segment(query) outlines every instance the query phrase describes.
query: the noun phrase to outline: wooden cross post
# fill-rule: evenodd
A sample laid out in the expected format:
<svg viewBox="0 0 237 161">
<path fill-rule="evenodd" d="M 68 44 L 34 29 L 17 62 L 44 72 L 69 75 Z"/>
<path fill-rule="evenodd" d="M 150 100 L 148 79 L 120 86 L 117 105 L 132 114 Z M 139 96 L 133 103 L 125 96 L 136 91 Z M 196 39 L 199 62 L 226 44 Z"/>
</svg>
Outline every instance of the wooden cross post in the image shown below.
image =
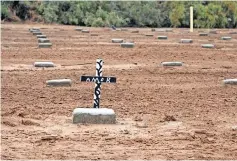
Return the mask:
<svg viewBox="0 0 237 161">
<path fill-rule="evenodd" d="M 193 30 L 193 6 L 191 6 L 190 9 L 190 31 L 192 34 Z"/>
<path fill-rule="evenodd" d="M 94 104 L 93 108 L 99 108 L 100 102 L 101 86 L 102 82 L 105 83 L 116 83 L 116 77 L 102 77 L 102 72 L 103 60 L 101 59 L 97 59 L 96 64 L 96 76 L 81 76 L 81 81 L 88 82 L 95 82 L 95 86 L 94 99 Z"/>
</svg>

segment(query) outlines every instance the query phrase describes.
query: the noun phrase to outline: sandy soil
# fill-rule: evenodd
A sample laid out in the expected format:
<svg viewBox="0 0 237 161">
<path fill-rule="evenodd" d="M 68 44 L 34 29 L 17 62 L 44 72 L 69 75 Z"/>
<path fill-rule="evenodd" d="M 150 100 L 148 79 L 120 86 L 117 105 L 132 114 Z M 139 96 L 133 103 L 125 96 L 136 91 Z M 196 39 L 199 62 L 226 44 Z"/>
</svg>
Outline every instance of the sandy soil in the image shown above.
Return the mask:
<svg viewBox="0 0 237 161">
<path fill-rule="evenodd" d="M 90 34 L 82 33 L 74 30 L 76 26 L 46 25 L 31 25 L 3 24 L 1 29 L 2 33 L 1 42 L 1 57 L 2 61 L 1 76 L 2 85 L 1 96 L 1 159 L 127 159 L 237 159 L 237 86 L 224 86 L 221 81 L 227 78 L 237 78 L 237 35 L 231 35 L 233 39 L 229 41 L 220 40 L 220 36 L 228 36 L 230 31 L 223 29 L 207 37 L 200 37 L 197 30 L 193 33 L 188 33 L 186 29 L 176 29 L 172 32 L 153 32 L 149 29 L 139 29 L 140 33 L 131 33 L 133 29 L 129 28 L 128 31 L 111 31 L 106 28 L 90 28 Z M 117 116 L 117 125 L 102 125 L 72 124 L 72 111 L 77 107 L 92 107 L 94 84 L 90 83 L 80 82 L 80 76 L 84 74 L 89 75 L 95 75 L 95 60 L 101 57 L 104 61 L 103 76 L 117 76 L 117 84 L 102 84 L 101 106 L 114 109 Z M 54 46 L 50 49 L 39 49 L 36 38 L 27 30 L 32 27 L 40 27 L 42 32 L 47 35 Z M 71 78 L 74 84 L 70 87 L 46 87 L 46 79 Z M 111 43 L 111 38 L 123 38 L 128 41 L 135 41 L 135 48 L 128 49 L 119 47 L 121 45 Z M 51 69 L 36 69 L 33 65 L 34 61 L 53 61 L 58 67 Z M 159 64 L 164 61 L 184 61 L 184 67 L 164 68 Z M 194 44 L 179 44 L 180 38 L 193 38 Z M 216 45 L 216 49 L 207 49 L 201 48 L 201 44 L 212 43 Z M 169 40 L 159 40 L 155 38 L 159 35 L 167 35 Z M 144 36 L 151 33 L 155 35 L 152 37 Z M 99 36 L 89 36 L 92 32 Z"/>
</svg>

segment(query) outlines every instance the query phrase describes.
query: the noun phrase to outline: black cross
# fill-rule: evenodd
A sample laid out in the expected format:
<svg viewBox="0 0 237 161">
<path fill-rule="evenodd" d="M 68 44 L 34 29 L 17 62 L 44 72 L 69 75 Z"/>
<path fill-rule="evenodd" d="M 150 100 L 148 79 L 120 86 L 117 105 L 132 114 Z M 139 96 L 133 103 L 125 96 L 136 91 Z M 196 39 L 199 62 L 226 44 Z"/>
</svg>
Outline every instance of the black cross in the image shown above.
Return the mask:
<svg viewBox="0 0 237 161">
<path fill-rule="evenodd" d="M 95 82 L 95 86 L 94 101 L 94 108 L 99 108 L 100 100 L 101 89 L 101 85 L 102 81 L 104 83 L 116 83 L 116 77 L 102 77 L 102 72 L 103 60 L 101 59 L 97 59 L 96 64 L 96 76 L 81 76 L 81 81 L 86 82 Z"/>
</svg>

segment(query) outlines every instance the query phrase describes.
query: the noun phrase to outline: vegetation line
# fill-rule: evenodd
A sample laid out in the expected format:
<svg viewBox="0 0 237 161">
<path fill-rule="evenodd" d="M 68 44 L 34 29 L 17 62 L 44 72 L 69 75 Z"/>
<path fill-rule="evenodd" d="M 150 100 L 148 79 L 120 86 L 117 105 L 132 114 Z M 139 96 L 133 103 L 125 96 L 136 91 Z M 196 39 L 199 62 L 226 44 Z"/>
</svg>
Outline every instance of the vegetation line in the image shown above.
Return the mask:
<svg viewBox="0 0 237 161">
<path fill-rule="evenodd" d="M 233 28 L 237 27 L 237 1 L 207 1 L 209 2 L 201 1 L 184 1 L 179 2 L 165 1 L 3 1 L 1 4 L 1 18 L 2 22 L 6 21 L 23 22 L 56 23 L 61 24 L 72 25 L 87 26 L 100 27 L 111 26 L 113 25 L 117 27 L 189 27 L 190 16 L 189 7 L 193 5 L 194 11 L 194 27 L 199 28 L 225 28 L 229 27 Z"/>
</svg>

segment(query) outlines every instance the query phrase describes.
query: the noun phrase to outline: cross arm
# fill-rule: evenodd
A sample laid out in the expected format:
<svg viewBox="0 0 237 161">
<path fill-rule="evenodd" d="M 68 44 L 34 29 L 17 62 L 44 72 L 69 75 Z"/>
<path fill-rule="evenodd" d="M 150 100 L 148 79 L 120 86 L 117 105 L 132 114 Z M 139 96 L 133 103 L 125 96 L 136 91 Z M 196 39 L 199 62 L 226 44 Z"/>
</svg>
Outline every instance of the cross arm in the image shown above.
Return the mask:
<svg viewBox="0 0 237 161">
<path fill-rule="evenodd" d="M 116 83 L 116 77 L 103 77 L 89 76 L 81 76 L 81 81 L 84 82 L 96 82 L 94 83 L 98 82 L 102 82 L 101 83 L 103 82 L 104 83 Z"/>
</svg>

